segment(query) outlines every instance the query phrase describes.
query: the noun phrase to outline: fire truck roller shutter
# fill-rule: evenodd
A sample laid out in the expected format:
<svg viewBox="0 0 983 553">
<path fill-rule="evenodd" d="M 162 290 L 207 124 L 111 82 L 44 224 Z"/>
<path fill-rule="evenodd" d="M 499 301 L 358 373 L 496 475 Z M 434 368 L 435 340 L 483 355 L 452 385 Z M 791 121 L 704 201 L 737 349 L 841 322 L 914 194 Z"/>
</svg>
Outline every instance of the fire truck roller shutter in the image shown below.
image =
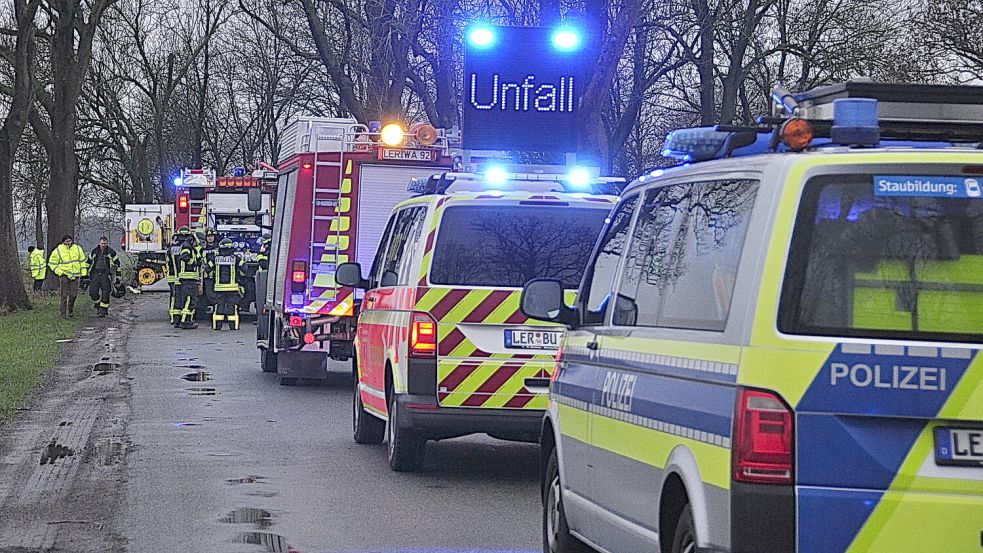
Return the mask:
<svg viewBox="0 0 983 553">
<path fill-rule="evenodd" d="M 415 195 L 407 190 L 407 186 L 412 178 L 432 175 L 446 169 L 424 166 L 362 165 L 360 169 L 360 179 L 356 242 L 356 260 L 366 271 L 371 265 L 393 206 Z"/>
<path fill-rule="evenodd" d="M 291 237 L 291 228 L 297 185 L 298 170 L 293 170 L 285 175 L 281 175 L 277 193 L 278 216 L 274 219 L 269 266 L 272 274 L 267 277 L 269 283 L 276 283 L 267 288 L 267 301 L 273 305 L 274 309 L 282 311 L 284 307 L 284 282 L 287 271 L 287 253 Z"/>
</svg>

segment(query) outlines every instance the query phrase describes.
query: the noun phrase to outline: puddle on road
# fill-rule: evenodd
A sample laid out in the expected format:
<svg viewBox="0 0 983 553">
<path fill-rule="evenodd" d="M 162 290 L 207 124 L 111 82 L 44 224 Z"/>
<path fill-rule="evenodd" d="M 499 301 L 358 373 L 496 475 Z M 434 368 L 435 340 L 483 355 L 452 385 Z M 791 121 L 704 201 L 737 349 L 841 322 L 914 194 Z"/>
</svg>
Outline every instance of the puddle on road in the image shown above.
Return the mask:
<svg viewBox="0 0 983 553">
<path fill-rule="evenodd" d="M 73 421 L 61 421 L 58 426 L 60 427 L 71 426 L 73 423 Z"/>
<path fill-rule="evenodd" d="M 242 478 L 226 479 L 227 483 L 232 484 L 242 484 L 265 483 L 261 481 L 268 479 L 264 476 L 250 475 Z"/>
<path fill-rule="evenodd" d="M 234 539 L 232 543 L 242 543 L 262 546 L 264 551 L 276 553 L 296 553 L 296 550 L 291 548 L 286 539 L 277 534 L 265 532 L 249 532 L 241 534 Z"/>
<path fill-rule="evenodd" d="M 121 439 L 115 438 L 111 438 L 97 443 L 97 454 L 101 465 L 106 466 L 111 466 L 122 462 L 124 444 Z"/>
<path fill-rule="evenodd" d="M 177 368 L 199 370 L 206 368 L 202 365 L 198 364 L 193 364 L 186 363 L 182 364 L 175 364 L 174 367 Z"/>
<path fill-rule="evenodd" d="M 206 381 L 211 380 L 210 373 L 202 370 L 198 370 L 198 371 L 186 374 L 180 377 L 184 380 L 191 382 L 202 382 Z"/>
<path fill-rule="evenodd" d="M 272 492 L 252 491 L 253 492 L 248 492 L 244 495 L 255 497 L 272 498 L 278 494 L 276 492 Z"/>
<path fill-rule="evenodd" d="M 178 427 L 187 427 L 198 426 L 198 423 L 182 421 L 177 421 L 179 422 L 172 422 L 173 426 Z"/>
<path fill-rule="evenodd" d="M 98 376 L 105 375 L 113 372 L 117 372 L 121 367 L 120 363 L 111 361 L 107 359 L 105 359 L 93 365 L 93 373 Z"/>
<path fill-rule="evenodd" d="M 193 387 L 187 389 L 188 394 L 192 396 L 215 396 L 219 394 L 216 388 L 204 387 Z"/>
<path fill-rule="evenodd" d="M 254 524 L 260 529 L 266 529 L 273 525 L 272 514 L 266 510 L 248 507 L 242 507 L 234 510 L 224 517 L 220 518 L 219 522 L 223 523 L 238 524 Z"/>
<path fill-rule="evenodd" d="M 57 459 L 74 456 L 74 451 L 68 447 L 58 443 L 53 439 L 45 448 L 42 453 L 39 465 L 53 464 Z"/>
</svg>

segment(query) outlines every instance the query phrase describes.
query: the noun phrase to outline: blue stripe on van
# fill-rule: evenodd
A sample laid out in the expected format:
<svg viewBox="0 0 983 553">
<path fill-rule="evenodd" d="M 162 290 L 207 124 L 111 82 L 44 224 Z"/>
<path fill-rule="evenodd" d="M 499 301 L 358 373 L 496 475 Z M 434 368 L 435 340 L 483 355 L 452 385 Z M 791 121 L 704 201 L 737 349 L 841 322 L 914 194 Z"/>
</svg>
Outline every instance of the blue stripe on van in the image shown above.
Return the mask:
<svg viewBox="0 0 983 553">
<path fill-rule="evenodd" d="M 702 381 L 659 374 L 659 368 L 652 370 L 627 370 L 610 366 L 582 365 L 576 362 L 580 359 L 564 357 L 565 365 L 551 391 L 551 395 L 578 400 L 597 407 L 612 409 L 638 416 L 724 437 L 730 437 L 734 407 L 737 392 L 735 386 L 706 380 Z M 634 378 L 629 395 L 620 387 L 620 381 L 625 377 Z M 605 381 L 610 389 L 605 393 Z M 703 371 L 691 371 L 703 375 Z"/>
</svg>

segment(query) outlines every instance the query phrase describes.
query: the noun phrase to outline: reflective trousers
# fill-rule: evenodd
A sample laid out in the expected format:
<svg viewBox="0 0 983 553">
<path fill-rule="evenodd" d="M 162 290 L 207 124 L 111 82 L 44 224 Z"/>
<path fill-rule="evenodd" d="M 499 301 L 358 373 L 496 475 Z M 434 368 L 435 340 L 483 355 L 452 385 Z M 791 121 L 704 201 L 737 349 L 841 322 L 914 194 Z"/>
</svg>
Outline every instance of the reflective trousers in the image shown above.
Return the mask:
<svg viewBox="0 0 983 553">
<path fill-rule="evenodd" d="M 215 304 L 212 316 L 212 329 L 221 329 L 223 322 L 227 321 L 231 329 L 238 330 L 239 326 L 239 302 L 242 296 L 237 292 L 226 291 L 228 292 L 213 292 Z"/>
<path fill-rule="evenodd" d="M 112 282 L 108 274 L 104 273 L 94 273 L 90 275 L 89 294 L 97 309 L 109 309 L 112 287 Z"/>
<path fill-rule="evenodd" d="M 184 280 L 177 284 L 172 297 L 171 310 L 173 324 L 182 323 L 193 323 L 198 293 L 198 282 L 195 280 Z"/>
</svg>

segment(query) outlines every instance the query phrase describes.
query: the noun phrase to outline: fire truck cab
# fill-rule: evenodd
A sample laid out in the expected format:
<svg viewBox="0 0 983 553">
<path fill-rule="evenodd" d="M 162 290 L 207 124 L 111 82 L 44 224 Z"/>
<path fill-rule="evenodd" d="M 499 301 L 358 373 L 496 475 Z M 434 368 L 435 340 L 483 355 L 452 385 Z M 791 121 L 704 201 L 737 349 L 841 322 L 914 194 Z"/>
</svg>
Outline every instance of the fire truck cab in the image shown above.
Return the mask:
<svg viewBox="0 0 983 553">
<path fill-rule="evenodd" d="M 345 362 L 352 357 L 356 318 L 361 298 L 354 288 L 339 286 L 334 277 L 338 264 L 357 261 L 369 267 L 392 208 L 412 195 L 406 184 L 412 179 L 445 172 L 453 168 L 449 135 L 428 125 L 415 125 L 407 134 L 394 125 L 360 124 L 353 119 L 300 117 L 293 119 L 284 130 L 278 163 L 277 214 L 274 221 L 269 256 L 269 269 L 256 276 L 260 301 L 257 340 L 264 372 L 278 373 L 281 385 L 294 385 L 299 378 L 326 378 L 328 358 Z"/>
</svg>

